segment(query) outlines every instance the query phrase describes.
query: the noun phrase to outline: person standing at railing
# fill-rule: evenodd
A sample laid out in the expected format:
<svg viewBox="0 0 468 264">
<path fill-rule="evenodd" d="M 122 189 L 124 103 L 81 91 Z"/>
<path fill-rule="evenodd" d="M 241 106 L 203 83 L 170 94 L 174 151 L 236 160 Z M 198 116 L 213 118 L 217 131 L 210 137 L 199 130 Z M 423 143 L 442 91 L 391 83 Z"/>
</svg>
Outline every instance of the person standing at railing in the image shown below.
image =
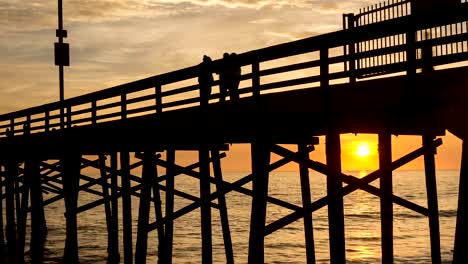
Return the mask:
<svg viewBox="0 0 468 264">
<path fill-rule="evenodd" d="M 219 102 L 225 102 L 228 90 L 229 83 L 228 79 L 229 59 L 230 56 L 229 53 L 224 53 L 223 56 L 219 70 L 216 72 L 219 76 L 219 94 L 220 92 Z"/>
<path fill-rule="evenodd" d="M 240 82 L 241 70 L 236 53 L 224 53 L 221 67 L 218 73 L 220 82 L 220 102 L 224 102 L 228 92 L 232 102 L 237 102 L 239 98 L 238 89 Z"/>
<path fill-rule="evenodd" d="M 200 92 L 200 105 L 208 105 L 209 101 L 209 98 L 211 94 L 212 85 L 214 80 L 213 81 L 212 71 L 213 73 L 212 64 L 212 60 L 209 56 L 205 55 L 203 57 L 203 61 L 199 66 L 198 80 Z"/>
<path fill-rule="evenodd" d="M 239 98 L 238 88 L 239 88 L 241 73 L 241 68 L 239 63 L 238 58 L 236 53 L 232 53 L 229 57 L 229 73 L 228 71 L 229 89 L 230 98 L 233 102 L 237 102 Z"/>
</svg>

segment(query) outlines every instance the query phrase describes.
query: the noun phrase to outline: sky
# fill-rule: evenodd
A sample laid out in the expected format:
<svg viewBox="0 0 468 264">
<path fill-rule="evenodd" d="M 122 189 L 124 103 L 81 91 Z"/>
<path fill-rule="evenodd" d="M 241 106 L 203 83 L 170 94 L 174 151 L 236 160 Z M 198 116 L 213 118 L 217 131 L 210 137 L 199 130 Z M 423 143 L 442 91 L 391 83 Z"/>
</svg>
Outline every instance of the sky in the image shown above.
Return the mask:
<svg viewBox="0 0 468 264">
<path fill-rule="evenodd" d="M 217 60 L 226 51 L 239 53 L 342 29 L 342 13 L 357 13 L 360 8 L 377 2 L 369 0 L 152 0 L 63 0 L 64 16 L 64 29 L 69 30 L 66 42 L 70 43 L 71 66 L 65 69 L 65 99 L 124 83 L 198 64 L 205 53 Z M 58 69 L 53 63 L 53 44 L 57 39 L 54 32 L 57 27 L 57 0 L 1 0 L 0 5 L 0 114 L 51 102 L 58 100 Z M 377 137 L 373 135 L 342 135 L 342 153 L 344 169 L 364 170 L 377 168 Z M 437 156 L 438 169 L 455 169 L 459 167 L 461 142 L 451 134 L 443 138 L 445 143 Z M 250 148 L 244 145 L 232 147 L 231 160 L 226 162 L 227 170 L 249 170 L 251 161 L 245 160 Z M 395 159 L 420 146 L 421 138 L 401 136 L 393 139 Z M 371 155 L 364 159 L 354 155 L 356 143 L 363 140 L 371 145 Z M 323 161 L 324 141 L 321 137 L 321 143 L 311 157 Z M 417 162 L 405 168 L 412 169 L 422 169 L 422 162 Z M 284 169 L 296 169 L 296 165 Z"/>
</svg>

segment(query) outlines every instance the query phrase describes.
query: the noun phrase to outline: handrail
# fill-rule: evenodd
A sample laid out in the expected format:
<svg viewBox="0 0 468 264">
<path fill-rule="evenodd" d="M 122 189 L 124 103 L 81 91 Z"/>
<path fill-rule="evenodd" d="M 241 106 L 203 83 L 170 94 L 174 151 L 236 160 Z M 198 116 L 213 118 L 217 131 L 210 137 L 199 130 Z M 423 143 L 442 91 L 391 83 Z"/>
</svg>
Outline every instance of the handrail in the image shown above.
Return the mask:
<svg viewBox="0 0 468 264">
<path fill-rule="evenodd" d="M 393 19 L 312 37 L 251 51 L 237 55 L 241 67 L 250 66 L 253 71 L 242 75 L 241 79 L 251 83 L 238 91 L 242 95 L 269 92 L 274 89 L 317 83 L 324 80 L 317 69 L 315 75 L 299 76 L 292 79 L 278 79 L 268 82 L 268 78 L 307 69 L 315 69 L 323 66 L 320 57 L 301 62 L 262 69 L 259 64 L 298 55 L 308 56 L 314 52 L 329 51 L 336 48 L 355 46 L 357 51 L 352 54 L 338 54 L 332 57 L 327 56 L 328 67 L 338 66 L 338 70 L 327 75 L 328 81 L 354 77 L 366 74 L 405 72 L 409 66 L 406 60 L 392 61 L 391 56 L 397 53 L 406 53 L 409 48 L 417 50 L 426 45 L 433 47 L 445 45 L 462 45 L 460 52 L 440 54 L 434 60 L 434 65 L 467 60 L 468 48 L 465 43 L 468 38 L 468 6 L 463 4 L 457 11 L 442 19 L 435 19 L 429 24 L 416 24 L 409 15 Z M 60 128 L 60 108 L 66 109 L 66 122 L 69 126 L 94 124 L 139 115 L 154 114 L 180 107 L 190 107 L 198 104 L 197 66 L 190 67 L 128 83 L 64 100 L 0 115 L 0 136 L 6 136 L 6 129 L 10 129 L 14 135 L 24 132 L 21 126 L 27 125 L 32 132 L 45 132 L 55 128 Z M 418 39 L 411 48 L 405 41 L 395 45 L 382 45 L 383 41 L 393 36 L 411 34 L 406 26 L 412 22 L 417 34 L 428 29 L 455 25 L 458 30 L 428 39 Z M 381 61 L 368 67 L 356 67 L 352 70 L 348 70 L 348 64 L 358 64 L 363 60 Z M 362 51 L 359 47 L 363 43 L 375 43 L 375 48 Z M 174 85 L 180 82 L 189 82 L 181 87 L 168 90 L 165 86 Z M 221 60 L 215 60 L 213 64 L 215 69 L 220 68 Z M 127 96 L 143 91 L 147 93 L 134 97 Z M 211 95 L 210 100 L 219 98 L 219 92 Z M 420 58 L 416 58 L 416 66 L 420 66 Z M 218 86 L 218 80 L 213 84 Z"/>
</svg>

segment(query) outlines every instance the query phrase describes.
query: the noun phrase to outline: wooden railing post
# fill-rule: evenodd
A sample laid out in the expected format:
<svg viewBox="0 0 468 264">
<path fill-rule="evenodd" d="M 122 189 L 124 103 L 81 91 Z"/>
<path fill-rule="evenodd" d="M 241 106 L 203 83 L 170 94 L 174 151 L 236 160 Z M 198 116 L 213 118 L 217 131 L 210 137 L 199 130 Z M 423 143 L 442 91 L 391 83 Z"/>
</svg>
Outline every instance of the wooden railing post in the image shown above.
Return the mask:
<svg viewBox="0 0 468 264">
<path fill-rule="evenodd" d="M 45 125 L 44 123 L 45 131 L 45 132 L 49 132 L 50 130 L 50 113 L 51 112 L 47 111 L 46 110 L 44 119 Z"/>
<path fill-rule="evenodd" d="M 348 71 L 349 73 L 349 77 L 350 83 L 355 83 L 356 81 L 356 61 L 355 57 L 356 53 L 355 44 L 356 44 L 354 38 L 353 38 L 350 33 L 349 37 L 350 37 L 348 45 L 348 56 L 349 60 L 345 61 L 345 66 L 347 62 L 349 65 Z M 351 13 L 344 16 L 347 18 L 347 30 L 351 30 L 355 28 L 355 14 Z"/>
<path fill-rule="evenodd" d="M 10 136 L 14 136 L 15 134 L 15 122 L 14 118 L 11 118 L 10 121 Z"/>
<path fill-rule="evenodd" d="M 97 124 L 97 104 L 96 100 L 93 100 L 91 104 L 91 110 L 92 120 L 92 124 L 95 125 Z"/>
<path fill-rule="evenodd" d="M 408 27 L 409 29 L 406 33 L 406 56 L 407 70 L 407 74 L 410 79 L 410 81 L 413 81 L 416 75 L 416 61 L 417 57 L 416 46 L 416 35 L 415 24 L 414 19 L 413 19 Z"/>
<path fill-rule="evenodd" d="M 121 97 L 121 118 L 122 120 L 126 120 L 127 116 L 127 94 L 122 94 Z"/>
<path fill-rule="evenodd" d="M 258 98 L 260 95 L 260 63 L 257 61 L 252 63 L 252 84 L 253 96 L 254 98 Z"/>
<path fill-rule="evenodd" d="M 66 112 L 67 116 L 66 116 L 67 118 L 66 120 L 67 124 L 67 128 L 71 128 L 72 124 L 72 108 L 71 106 L 67 106 L 67 114 Z"/>
<path fill-rule="evenodd" d="M 156 109 L 156 113 L 162 113 L 163 109 L 162 104 L 162 88 L 159 84 L 155 86 L 155 93 Z"/>
<path fill-rule="evenodd" d="M 60 102 L 60 128 L 63 129 L 64 129 L 65 125 L 65 119 L 64 121 L 65 117 L 64 119 L 65 114 L 64 111 L 65 113 L 64 109 L 63 102 L 64 101 Z"/>
<path fill-rule="evenodd" d="M 26 129 L 28 129 L 29 129 L 28 132 L 32 132 L 30 131 L 31 125 L 31 115 L 27 115 L 26 120 Z M 26 130 L 22 132 L 25 133 L 26 133 L 26 131 Z"/>
</svg>

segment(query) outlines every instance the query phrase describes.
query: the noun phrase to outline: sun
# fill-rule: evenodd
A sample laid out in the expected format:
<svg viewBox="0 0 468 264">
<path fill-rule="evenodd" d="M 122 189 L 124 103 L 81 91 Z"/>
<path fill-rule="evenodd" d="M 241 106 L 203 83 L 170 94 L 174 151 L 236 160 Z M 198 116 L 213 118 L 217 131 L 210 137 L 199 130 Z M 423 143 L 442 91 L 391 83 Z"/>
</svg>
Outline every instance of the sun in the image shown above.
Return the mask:
<svg viewBox="0 0 468 264">
<path fill-rule="evenodd" d="M 359 156 L 357 157 L 363 158 L 368 157 L 371 153 L 370 145 L 368 143 L 364 142 L 360 142 L 357 146 L 356 148 L 355 155 Z"/>
</svg>

